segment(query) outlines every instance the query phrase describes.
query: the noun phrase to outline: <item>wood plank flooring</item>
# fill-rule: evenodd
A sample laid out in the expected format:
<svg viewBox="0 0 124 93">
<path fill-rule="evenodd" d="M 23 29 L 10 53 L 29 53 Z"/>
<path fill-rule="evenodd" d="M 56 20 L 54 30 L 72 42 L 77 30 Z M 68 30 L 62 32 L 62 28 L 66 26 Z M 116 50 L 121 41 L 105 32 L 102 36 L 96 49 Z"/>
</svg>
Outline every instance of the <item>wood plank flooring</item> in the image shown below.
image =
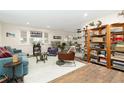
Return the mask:
<svg viewBox="0 0 124 93">
<path fill-rule="evenodd" d="M 50 83 L 120 83 L 124 82 L 124 72 L 119 71 L 111 69 L 107 69 L 106 67 L 90 63 L 88 64 L 87 65 L 76 70 L 67 74 L 56 79 L 49 82 Z"/>
</svg>

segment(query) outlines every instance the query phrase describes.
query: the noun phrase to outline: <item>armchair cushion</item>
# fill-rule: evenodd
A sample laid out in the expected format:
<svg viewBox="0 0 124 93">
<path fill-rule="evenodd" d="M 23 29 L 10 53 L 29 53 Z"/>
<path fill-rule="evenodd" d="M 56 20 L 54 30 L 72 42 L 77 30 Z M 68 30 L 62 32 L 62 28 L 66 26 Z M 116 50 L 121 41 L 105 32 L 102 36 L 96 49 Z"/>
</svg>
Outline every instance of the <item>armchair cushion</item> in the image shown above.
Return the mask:
<svg viewBox="0 0 124 93">
<path fill-rule="evenodd" d="M 74 52 L 75 54 L 76 50 L 75 46 L 71 46 L 67 53 Z"/>
</svg>

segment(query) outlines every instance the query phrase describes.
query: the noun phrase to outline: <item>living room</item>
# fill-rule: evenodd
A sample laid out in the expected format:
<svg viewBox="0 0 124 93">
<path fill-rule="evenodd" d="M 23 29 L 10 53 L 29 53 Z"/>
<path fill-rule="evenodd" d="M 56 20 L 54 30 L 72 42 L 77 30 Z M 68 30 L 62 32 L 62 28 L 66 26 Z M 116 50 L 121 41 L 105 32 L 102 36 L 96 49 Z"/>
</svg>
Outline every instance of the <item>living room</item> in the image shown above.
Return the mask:
<svg viewBox="0 0 124 93">
<path fill-rule="evenodd" d="M 57 11 L 58 10 L 50 11 L 51 10 L 42 11 L 38 10 L 38 11 L 29 10 L 24 11 L 20 10 L 19 11 L 15 10 L 7 11 L 0 11 L 0 44 L 1 48 L 0 67 L 1 81 L 3 78 L 3 82 L 16 83 L 14 82 L 25 83 L 38 83 L 55 82 L 53 83 L 62 82 L 60 83 L 68 82 L 124 82 L 123 79 L 119 79 L 118 73 L 121 73 L 121 78 L 124 74 L 121 72 L 112 68 L 110 62 L 116 59 L 110 59 L 110 46 L 113 44 L 110 44 L 110 34 L 108 33 L 110 30 L 109 25 L 113 26 L 117 25 L 118 26 L 115 30 L 118 30 L 119 27 L 123 27 L 124 17 L 123 19 L 124 11 L 118 10 L 96 10 L 92 11 L 90 10 L 86 11 L 82 10 L 75 10 L 77 11 L 72 10 L 64 11 L 65 10 Z M 98 73 L 104 71 L 117 74 L 116 78 L 111 81 L 109 81 L 109 78 L 99 80 L 100 76 L 103 76 L 103 74 L 99 75 L 99 77 L 95 78 L 96 74 L 93 74 L 94 78 L 91 79 L 89 78 L 92 72 L 87 73 L 86 76 L 77 78 L 77 75 L 82 76 L 82 73 L 86 73 L 84 69 L 91 69 L 97 73 Z M 101 51 L 100 55 L 103 54 L 102 57 L 99 57 L 102 63 L 106 63 L 106 66 L 98 66 L 102 64 L 98 62 L 91 62 L 97 59 L 92 58 L 91 54 L 91 50 L 93 50 L 90 45 L 94 47 L 91 43 L 91 37 L 95 37 L 95 43 L 100 43 L 99 45 L 97 44 L 97 49 Z M 90 30 L 103 29 L 106 28 L 107 30 L 104 35 L 97 33 L 92 33 L 96 36 L 90 36 L 93 35 L 87 32 L 93 32 Z M 109 46 L 103 46 L 103 38 L 101 39 L 102 35 L 106 39 L 107 36 L 109 39 L 104 43 Z M 123 71 L 123 60 L 120 61 L 122 62 L 118 61 L 121 65 L 122 69 L 118 69 Z M 119 40 L 122 39 L 123 36 L 119 36 Z M 95 48 L 92 54 L 96 54 Z M 100 50 L 101 46 L 105 48 Z M 123 47 L 121 47 L 122 51 L 123 53 Z M 98 69 L 98 72 L 95 70 L 93 69 Z M 104 49 L 109 50 L 106 52 Z M 123 55 L 122 53 L 117 55 Z M 108 71 L 111 69 L 113 71 Z M 88 38 L 86 39 L 86 35 Z M 101 69 L 105 69 L 103 70 L 101 71 Z M 76 72 L 79 71 L 80 73 Z M 118 62 L 112 62 L 117 63 Z M 105 58 L 104 56 L 105 53 Z"/>
<path fill-rule="evenodd" d="M 64 30 L 60 27 L 66 24 L 60 24 L 58 25 L 59 21 L 64 22 L 63 19 L 67 17 L 64 17 L 70 15 L 69 13 L 64 15 L 60 15 L 60 13 L 64 14 L 66 12 L 52 11 L 25 11 L 1 11 L 0 30 L 0 46 L 8 48 L 8 50 L 12 52 L 12 51 L 17 50 L 24 54 L 20 54 L 20 55 L 24 55 L 28 57 L 28 60 L 25 56 L 25 59 L 27 62 L 29 66 L 27 69 L 33 68 L 31 67 L 30 66 L 31 62 L 28 62 L 34 60 L 32 63 L 36 69 L 35 65 L 37 66 L 41 63 L 44 67 L 44 63 L 42 61 L 37 64 L 37 60 L 34 53 L 34 44 L 36 44 L 40 42 L 41 49 L 40 49 L 42 53 L 47 52 L 48 52 L 48 48 L 53 47 L 58 49 L 58 45 L 65 43 L 66 45 L 67 51 L 70 47 L 70 44 L 74 43 L 77 45 L 81 44 L 83 40 L 79 41 L 77 40 L 81 40 L 76 38 L 81 34 L 80 32 L 78 35 L 77 30 L 79 28 L 75 28 L 74 31 L 71 27 L 70 29 L 65 27 L 65 30 Z M 48 67 L 49 67 L 49 64 L 47 64 L 48 63 L 50 63 L 49 61 L 54 61 L 55 64 L 52 66 L 56 65 L 56 62 L 58 59 L 56 56 L 58 50 L 54 53 L 48 54 L 48 61 L 46 63 Z M 78 51 L 77 53 L 77 57 L 81 59 L 82 58 L 81 47 L 76 46 Z M 78 64 L 77 67 L 69 67 L 71 68 L 62 72 L 65 73 L 66 73 L 75 69 L 78 68 Z M 49 82 L 44 80 L 38 81 L 36 81 L 40 79 L 37 79 L 28 81 L 27 82 Z M 3 67 L 3 66 L 6 62 L 5 63 L 3 62 L 1 65 L 2 68 L 0 69 L 8 69 Z M 53 20 L 54 18 L 57 22 L 53 25 Z M 40 23 L 37 22 L 37 20 L 38 22 L 40 18 L 40 20 L 45 21 Z M 60 28 L 54 28 L 57 24 L 58 26 Z M 53 80 L 51 79 L 57 78 L 55 74 L 54 78 L 48 79 Z M 62 17 L 64 18 L 58 21 L 57 20 L 61 18 Z M 56 15 L 58 15 L 58 18 L 55 18 Z M 33 73 L 30 70 L 29 71 L 29 73 Z M 61 73 L 57 75 L 64 75 Z M 17 54 L 18 56 L 18 53 L 14 53 L 12 54 Z M 6 74 L 1 70 L 3 75 L 3 73 Z M 45 19 L 43 18 L 46 16 L 47 16 Z M 12 21 L 12 20 L 16 20 L 17 21 Z M 52 21 L 50 23 L 49 19 L 50 20 Z M 5 60 L 0 59 L 3 61 L 5 61 Z M 43 75 L 45 75 L 45 72 L 44 73 Z M 34 76 L 36 75 L 31 74 Z M 51 71 L 49 68 L 48 68 L 50 71 Z M 48 75 L 50 73 L 49 71 Z M 43 79 L 47 77 L 43 76 L 45 77 Z M 71 32 L 69 31 L 72 30 Z M 75 38 L 77 39 L 72 39 Z M 42 68 L 41 71 L 43 70 Z M 27 17 L 28 15 L 28 19 Z M 7 17 L 7 21 L 6 19 Z M 38 17 L 39 19 L 37 19 Z M 47 20 L 48 18 L 49 20 Z M 74 25 L 73 23 L 72 25 Z M 53 69 L 52 67 L 51 69 Z M 11 75 L 10 77 L 12 77 Z M 52 16 L 54 17 L 51 17 Z M 25 21 L 26 20 L 28 21 Z M 51 56 L 52 55 L 54 56 Z M 80 68 L 80 65 L 79 66 Z"/>
</svg>

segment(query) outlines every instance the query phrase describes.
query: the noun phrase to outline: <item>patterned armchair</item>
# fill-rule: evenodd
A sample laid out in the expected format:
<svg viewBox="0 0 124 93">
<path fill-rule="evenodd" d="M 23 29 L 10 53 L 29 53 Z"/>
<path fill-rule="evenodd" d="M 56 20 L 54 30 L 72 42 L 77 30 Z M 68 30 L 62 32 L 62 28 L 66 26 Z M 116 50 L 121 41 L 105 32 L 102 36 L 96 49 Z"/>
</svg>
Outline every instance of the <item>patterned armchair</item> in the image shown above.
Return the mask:
<svg viewBox="0 0 124 93">
<path fill-rule="evenodd" d="M 63 60 L 64 61 L 65 60 L 74 61 L 75 55 L 75 53 L 73 52 L 68 53 L 60 52 L 58 54 L 58 58 L 59 60 Z"/>
<path fill-rule="evenodd" d="M 71 46 L 69 50 L 67 51 L 69 52 L 59 52 L 58 55 L 58 59 L 62 61 L 66 61 L 66 60 L 74 63 L 75 65 L 75 60 L 74 62 L 75 57 L 75 53 L 76 51 L 75 46 Z"/>
</svg>

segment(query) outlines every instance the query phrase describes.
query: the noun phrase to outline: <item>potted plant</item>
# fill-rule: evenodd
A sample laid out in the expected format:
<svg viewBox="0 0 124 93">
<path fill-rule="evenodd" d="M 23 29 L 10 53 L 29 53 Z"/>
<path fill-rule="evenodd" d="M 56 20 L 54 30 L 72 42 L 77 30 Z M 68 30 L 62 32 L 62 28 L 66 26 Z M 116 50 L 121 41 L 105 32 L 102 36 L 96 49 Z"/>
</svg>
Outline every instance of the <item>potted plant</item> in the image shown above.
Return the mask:
<svg viewBox="0 0 124 93">
<path fill-rule="evenodd" d="M 65 52 L 64 51 L 66 44 L 67 43 L 63 43 L 60 45 L 58 45 L 58 49 L 59 48 L 61 52 Z"/>
</svg>

